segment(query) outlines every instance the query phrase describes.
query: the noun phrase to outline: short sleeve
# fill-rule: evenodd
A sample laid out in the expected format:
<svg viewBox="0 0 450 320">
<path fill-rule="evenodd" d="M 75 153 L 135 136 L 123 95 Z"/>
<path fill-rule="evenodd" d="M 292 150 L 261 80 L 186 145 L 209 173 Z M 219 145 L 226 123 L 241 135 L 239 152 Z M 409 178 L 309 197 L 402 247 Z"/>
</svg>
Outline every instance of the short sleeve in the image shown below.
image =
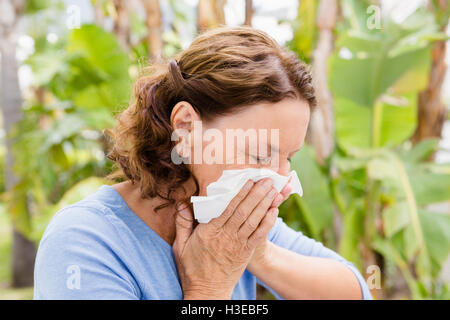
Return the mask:
<svg viewBox="0 0 450 320">
<path fill-rule="evenodd" d="M 269 233 L 268 235 L 268 239 L 275 244 L 286 249 L 290 250 L 302 255 L 319 257 L 332 259 L 340 262 L 346 265 L 356 276 L 360 285 L 363 299 L 370 300 L 373 298 L 364 279 L 360 273 L 352 263 L 346 260 L 341 256 L 332 250 L 327 248 L 321 243 L 313 239 L 307 237 L 300 232 L 294 230 L 286 225 L 286 224 L 279 216 L 276 223 Z M 282 299 L 282 297 L 257 278 L 257 282 L 266 288 L 278 299 Z"/>
<path fill-rule="evenodd" d="M 57 300 L 74 299 L 78 300 L 101 299 L 139 299 L 140 293 L 137 285 L 123 261 L 123 255 L 119 250 L 117 233 L 114 227 L 102 214 L 91 208 L 78 206 L 63 209 L 55 215 L 48 227 L 40 243 L 36 259 L 34 275 L 35 280 L 34 293 L 34 299 L 48 299 Z"/>
</svg>

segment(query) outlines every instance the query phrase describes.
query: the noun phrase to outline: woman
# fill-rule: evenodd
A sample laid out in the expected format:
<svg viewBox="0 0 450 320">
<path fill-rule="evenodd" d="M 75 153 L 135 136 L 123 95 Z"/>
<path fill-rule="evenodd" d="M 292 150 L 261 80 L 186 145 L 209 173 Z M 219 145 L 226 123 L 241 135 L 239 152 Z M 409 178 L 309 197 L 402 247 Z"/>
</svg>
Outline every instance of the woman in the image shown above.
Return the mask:
<svg viewBox="0 0 450 320">
<path fill-rule="evenodd" d="M 192 195 L 206 195 L 206 187 L 219 178 L 225 169 L 268 168 L 286 177 L 289 172 L 289 160 L 302 145 L 315 99 L 310 74 L 294 54 L 281 48 L 263 32 L 244 27 L 216 29 L 200 36 L 173 61 L 138 80 L 135 87 L 133 104 L 118 116 L 118 125 L 111 134 L 114 144 L 108 158 L 116 162 L 120 170 L 113 177 L 125 177 L 124 181 L 111 186 L 103 185 L 98 191 L 79 202 L 62 209 L 54 216 L 41 241 L 35 265 L 35 299 L 256 299 L 256 282 L 264 285 L 279 299 L 371 299 L 370 293 L 361 275 L 352 264 L 321 244 L 291 229 L 278 216 L 278 207 L 288 196 L 292 188 L 289 183 L 278 193 L 270 179 L 249 180 L 228 205 L 223 214 L 207 223 L 197 224 L 189 200 Z M 219 161 L 210 161 L 201 157 L 200 161 L 191 161 L 200 144 L 200 154 L 210 146 L 202 135 L 209 130 L 228 139 L 227 132 L 232 129 L 241 133 L 249 130 L 277 132 L 254 152 L 225 138 L 226 155 Z M 225 151 L 215 148 L 215 156 Z"/>
</svg>

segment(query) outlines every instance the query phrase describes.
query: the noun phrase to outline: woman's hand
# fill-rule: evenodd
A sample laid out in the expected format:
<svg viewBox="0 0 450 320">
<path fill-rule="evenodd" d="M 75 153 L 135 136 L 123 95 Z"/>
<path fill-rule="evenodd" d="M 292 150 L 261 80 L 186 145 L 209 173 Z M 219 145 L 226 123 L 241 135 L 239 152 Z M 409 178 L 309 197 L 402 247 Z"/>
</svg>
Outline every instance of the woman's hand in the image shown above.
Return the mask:
<svg viewBox="0 0 450 320">
<path fill-rule="evenodd" d="M 271 252 L 274 248 L 272 247 L 274 246 L 266 237 L 258 244 L 247 267 L 248 270 L 254 275 L 258 274 L 258 270 L 263 268 L 267 265 L 272 261 L 271 255 L 272 256 Z M 283 202 L 288 198 L 292 189 L 291 185 L 289 184 L 290 180 L 289 180 L 285 187 L 281 191 L 277 196 L 273 202 L 270 208 L 278 208 L 281 204 Z"/>
<path fill-rule="evenodd" d="M 249 262 L 257 245 L 266 238 L 269 231 L 275 223 L 278 213 L 278 208 L 270 208 L 277 194 L 276 190 L 273 186 L 271 179 L 267 178 L 255 183 L 248 181 L 227 207 L 223 214 L 206 224 L 199 224 L 194 229 L 194 219 L 190 208 L 186 206 L 179 211 L 176 218 L 176 236 L 173 246 L 173 250 L 185 299 L 230 299 L 235 286 L 241 277 Z"/>
</svg>

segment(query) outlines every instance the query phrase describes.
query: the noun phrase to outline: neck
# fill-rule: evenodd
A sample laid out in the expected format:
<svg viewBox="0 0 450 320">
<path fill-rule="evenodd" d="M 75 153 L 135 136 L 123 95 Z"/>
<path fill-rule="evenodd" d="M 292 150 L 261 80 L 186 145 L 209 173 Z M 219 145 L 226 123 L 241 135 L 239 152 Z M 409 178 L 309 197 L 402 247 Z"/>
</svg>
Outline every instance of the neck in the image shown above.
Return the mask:
<svg viewBox="0 0 450 320">
<path fill-rule="evenodd" d="M 159 205 L 166 203 L 166 201 L 160 198 L 146 199 L 141 198 L 141 193 L 137 184 L 133 185 L 130 181 L 127 181 L 112 185 L 122 197 L 133 212 L 145 223 L 163 239 L 171 245 L 173 244 L 176 235 L 175 222 L 175 218 L 176 210 L 174 206 L 170 205 L 160 209 L 156 210 Z M 174 194 L 175 199 L 180 199 L 186 195 L 181 191 L 179 192 Z M 191 183 L 187 182 L 184 187 L 187 190 L 191 190 Z"/>
</svg>

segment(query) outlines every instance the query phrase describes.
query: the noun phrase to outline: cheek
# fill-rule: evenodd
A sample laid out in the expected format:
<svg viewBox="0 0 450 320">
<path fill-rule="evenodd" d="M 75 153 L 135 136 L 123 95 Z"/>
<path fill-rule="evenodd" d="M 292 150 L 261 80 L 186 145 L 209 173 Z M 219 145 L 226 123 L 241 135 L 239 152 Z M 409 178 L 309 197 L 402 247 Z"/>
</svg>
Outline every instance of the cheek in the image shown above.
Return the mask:
<svg viewBox="0 0 450 320">
<path fill-rule="evenodd" d="M 220 177 L 224 169 L 222 165 L 210 164 L 212 165 L 204 164 L 194 164 L 191 168 L 193 174 L 196 178 L 199 184 L 199 196 L 206 196 L 206 187 L 211 183 L 217 181 Z"/>
</svg>

